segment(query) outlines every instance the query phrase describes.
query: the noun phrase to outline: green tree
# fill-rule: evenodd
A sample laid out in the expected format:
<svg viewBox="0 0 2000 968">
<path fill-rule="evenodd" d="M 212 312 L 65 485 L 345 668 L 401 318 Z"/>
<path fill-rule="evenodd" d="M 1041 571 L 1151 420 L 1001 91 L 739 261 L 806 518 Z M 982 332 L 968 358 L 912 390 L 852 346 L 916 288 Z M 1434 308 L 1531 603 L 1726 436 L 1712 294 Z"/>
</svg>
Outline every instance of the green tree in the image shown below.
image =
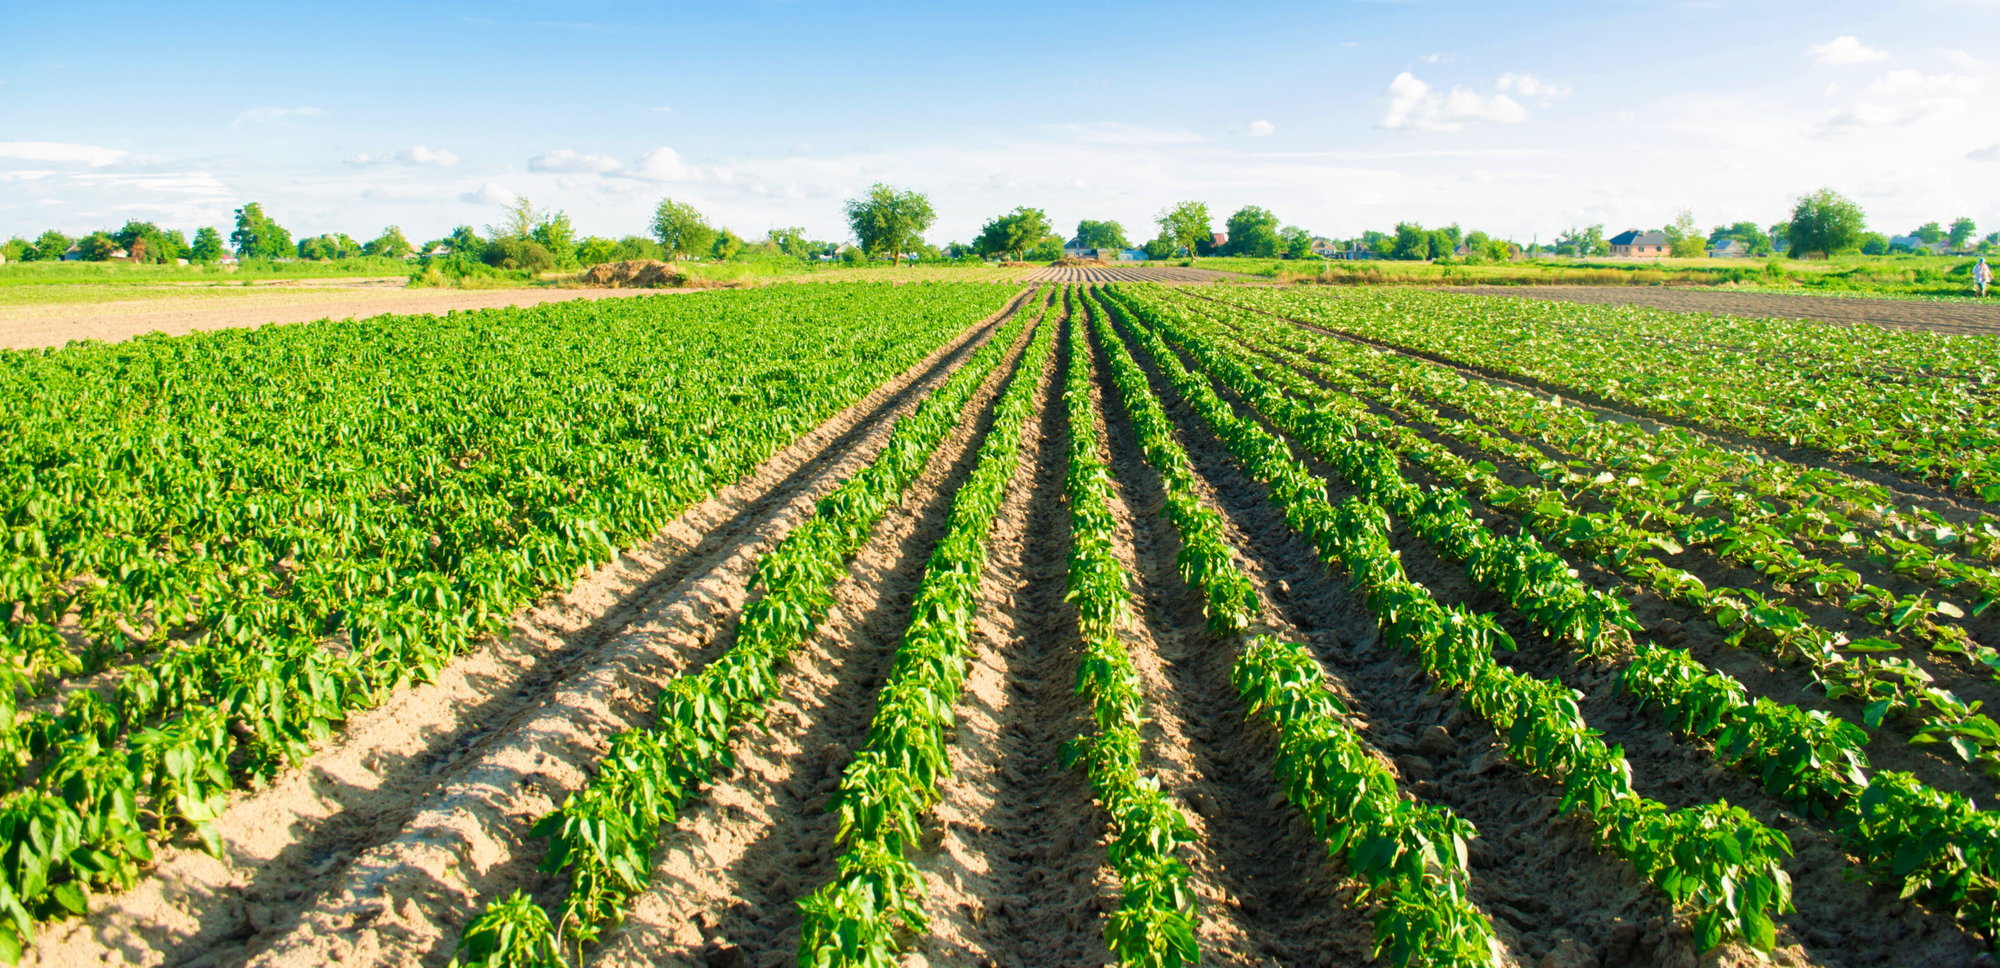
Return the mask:
<svg viewBox="0 0 2000 968">
<path fill-rule="evenodd" d="M 711 247 L 711 256 L 720 261 L 727 261 L 735 257 L 744 247 L 744 241 L 733 232 L 725 228 L 718 231 Z"/>
<path fill-rule="evenodd" d="M 451 255 L 481 258 L 488 244 L 479 235 L 476 229 L 468 225 L 459 225 L 441 242 Z"/>
<path fill-rule="evenodd" d="M 108 232 L 99 231 L 91 233 L 78 241 L 77 246 L 84 261 L 108 261 L 120 247 L 114 237 Z"/>
<path fill-rule="evenodd" d="M 1924 224 L 1911 233 L 1915 235 L 1926 245 L 1936 244 L 1946 238 L 1946 232 L 1936 220 Z"/>
<path fill-rule="evenodd" d="M 1391 252 L 1391 258 L 1406 261 L 1418 261 L 1434 258 L 1432 233 L 1426 230 L 1419 223 L 1405 222 L 1396 225 Z"/>
<path fill-rule="evenodd" d="M 32 243 L 23 237 L 16 236 L 9 239 L 4 244 L 0 244 L 0 258 L 7 262 L 17 262 L 26 261 L 28 254 L 32 248 Z"/>
<path fill-rule="evenodd" d="M 1177 250 L 1177 244 L 1170 239 L 1163 236 L 1149 241 L 1143 246 L 1147 259 L 1154 261 L 1164 261 L 1172 258 Z"/>
<path fill-rule="evenodd" d="M 230 239 L 239 256 L 272 259 L 286 257 L 293 252 L 291 233 L 279 225 L 263 211 L 261 204 L 252 202 L 235 211 L 236 225 Z"/>
<path fill-rule="evenodd" d="M 1950 228 L 1948 236 L 1950 247 L 1954 250 L 1963 250 L 1976 234 L 1976 223 L 1969 217 L 1960 217 L 1953 222 Z"/>
<path fill-rule="evenodd" d="M 224 247 L 222 238 L 218 230 L 208 225 L 198 229 L 190 248 L 189 258 L 192 262 L 211 264 L 222 258 L 227 252 Z"/>
<path fill-rule="evenodd" d="M 163 263 L 180 257 L 180 249 L 152 222 L 129 220 L 122 227 L 111 234 L 121 248 L 125 249 L 129 258 L 136 262 L 149 263 Z"/>
<path fill-rule="evenodd" d="M 839 257 L 842 263 L 849 266 L 861 266 L 867 261 L 867 255 L 860 246 L 854 246 L 840 250 Z"/>
<path fill-rule="evenodd" d="M 607 238 L 592 236 L 580 240 L 575 247 L 576 258 L 582 266 L 591 266 L 611 262 L 617 258 L 617 242 Z"/>
<path fill-rule="evenodd" d="M 984 254 L 1010 254 L 1018 261 L 1026 258 L 1027 251 L 1052 234 L 1052 226 L 1043 210 L 1022 206 L 1004 215 L 987 220 L 973 244 Z M 1061 258 L 1061 245 L 1059 239 L 1056 254 L 1050 261 Z"/>
<path fill-rule="evenodd" d="M 1047 262 L 1052 262 L 1063 258 L 1063 240 L 1054 235 L 1048 235 L 1038 240 L 1025 251 L 1025 260 L 1032 262 L 1038 261 Z"/>
<path fill-rule="evenodd" d="M 58 230 L 50 229 L 40 234 L 31 246 L 27 257 L 27 261 L 59 261 L 75 240 Z"/>
<path fill-rule="evenodd" d="M 629 235 L 617 240 L 615 258 L 621 261 L 642 260 L 665 261 L 669 252 L 658 242 L 645 236 Z"/>
<path fill-rule="evenodd" d="M 559 210 L 551 213 L 542 213 L 541 217 L 530 230 L 529 238 L 551 253 L 557 268 L 574 268 L 578 263 L 576 237 L 572 222 L 565 212 Z"/>
<path fill-rule="evenodd" d="M 1280 252 L 1279 220 L 1275 214 L 1260 206 L 1248 205 L 1239 209 L 1227 219 L 1225 230 L 1229 239 L 1223 248 L 1224 254 L 1256 258 L 1275 258 Z"/>
<path fill-rule="evenodd" d="M 1132 247 L 1127 238 L 1122 224 L 1116 221 L 1080 220 L 1076 228 L 1075 240 L 1080 247 L 1092 249 L 1127 249 Z"/>
<path fill-rule="evenodd" d="M 1865 224 L 1864 214 L 1859 206 L 1829 188 L 1823 188 L 1800 198 L 1786 231 L 1791 244 L 1790 253 L 1794 258 L 1805 258 L 1814 253 L 1828 256 L 1858 247 Z"/>
<path fill-rule="evenodd" d="M 517 195 L 505 208 L 501 222 L 488 226 L 488 235 L 492 240 L 511 239 L 527 240 L 532 238 L 535 228 L 547 219 L 547 213 L 536 209 L 526 196 Z"/>
<path fill-rule="evenodd" d="M 808 240 L 802 227 L 771 228 L 767 234 L 767 241 L 782 254 L 803 260 L 812 258 L 815 248 Z"/>
<path fill-rule="evenodd" d="M 1199 245 L 1208 241 L 1213 233 L 1211 216 L 1206 203 L 1192 200 L 1180 202 L 1160 212 L 1156 220 L 1161 230 L 1162 237 L 1187 251 L 1192 262 L 1197 254 Z"/>
<path fill-rule="evenodd" d="M 1744 246 L 1750 255 L 1757 256 L 1769 255 L 1772 250 L 1771 240 L 1768 234 L 1754 222 L 1740 221 L 1729 226 L 1718 226 L 1710 232 L 1707 242 L 1711 248 L 1719 245 L 1725 241 L 1733 240 Z"/>
<path fill-rule="evenodd" d="M 1700 258 L 1706 254 L 1707 246 L 1706 238 L 1700 233 L 1691 209 L 1683 208 L 1678 211 L 1675 219 L 1665 230 L 1671 246 L 1671 256 L 1678 258 Z"/>
<path fill-rule="evenodd" d="M 663 198 L 657 207 L 651 223 L 651 231 L 670 258 L 676 261 L 707 253 L 713 244 L 717 232 L 691 204 Z"/>
<path fill-rule="evenodd" d="M 399 226 L 391 225 L 385 228 L 380 235 L 363 246 L 363 255 L 391 258 L 400 258 L 408 255 L 414 251 L 411 244 L 404 235 Z"/>
<path fill-rule="evenodd" d="M 1609 249 L 1603 224 L 1597 224 L 1582 228 L 1572 227 L 1557 237 L 1557 251 L 1580 257 L 1592 257 L 1608 254 Z"/>
<path fill-rule="evenodd" d="M 1889 254 L 1889 242 L 1887 236 L 1881 233 L 1863 233 L 1860 250 L 1863 254 L 1872 256 Z"/>
<path fill-rule="evenodd" d="M 347 259 L 356 257 L 364 253 L 364 246 L 345 233 L 323 233 L 323 234 L 300 240 L 298 244 L 298 254 L 300 258 L 323 261 Z"/>
<path fill-rule="evenodd" d="M 1304 259 L 1311 255 L 1312 236 L 1309 231 L 1297 226 L 1289 226 L 1279 231 L 1280 248 L 1284 257 L 1291 259 Z"/>
<path fill-rule="evenodd" d="M 527 238 L 509 235 L 491 240 L 482 253 L 482 261 L 497 268 L 538 273 L 555 268 L 555 255 L 539 243 Z"/>
<path fill-rule="evenodd" d="M 875 183 L 862 198 L 848 200 L 845 204 L 845 212 L 852 230 L 864 251 L 871 256 L 889 252 L 893 264 L 899 265 L 903 251 L 935 222 L 935 213 L 927 195 L 911 190 L 899 190 L 882 183 Z"/>
</svg>

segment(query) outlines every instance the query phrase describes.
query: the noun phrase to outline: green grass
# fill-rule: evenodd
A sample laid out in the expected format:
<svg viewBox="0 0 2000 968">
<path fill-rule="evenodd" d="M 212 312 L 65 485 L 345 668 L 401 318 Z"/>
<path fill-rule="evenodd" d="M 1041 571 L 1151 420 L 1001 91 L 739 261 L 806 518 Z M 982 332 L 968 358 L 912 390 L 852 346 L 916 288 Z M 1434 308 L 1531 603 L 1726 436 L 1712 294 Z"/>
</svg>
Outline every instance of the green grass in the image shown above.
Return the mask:
<svg viewBox="0 0 2000 968">
<path fill-rule="evenodd" d="M 117 262 L 29 262 L 0 264 L 0 287 L 60 285 L 137 286 L 189 283 L 206 283 L 214 285 L 239 285 L 246 282 L 292 279 L 374 277 L 408 275 L 411 266 L 405 260 L 386 258 L 360 258 L 327 262 L 299 261 L 285 264 L 253 259 L 235 268 L 198 265 L 145 265 Z"/>
</svg>

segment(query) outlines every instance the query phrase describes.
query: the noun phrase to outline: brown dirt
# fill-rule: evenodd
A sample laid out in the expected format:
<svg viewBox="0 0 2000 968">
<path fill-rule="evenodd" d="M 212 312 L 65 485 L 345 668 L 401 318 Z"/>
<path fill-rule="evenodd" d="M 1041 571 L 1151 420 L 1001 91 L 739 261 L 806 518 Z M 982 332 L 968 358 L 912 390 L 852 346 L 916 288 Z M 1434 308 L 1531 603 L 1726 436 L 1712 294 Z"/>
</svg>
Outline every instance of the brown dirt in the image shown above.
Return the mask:
<svg viewBox="0 0 2000 968">
<path fill-rule="evenodd" d="M 1590 304 L 1633 305 L 1676 311 L 1713 313 L 1763 318 L 1773 317 L 1818 320 L 1851 325 L 1869 324 L 1889 328 L 1922 330 L 1967 335 L 2000 335 L 2000 300 L 1995 305 L 1872 298 L 1736 292 L 1720 289 L 1676 287 L 1566 286 L 1475 286 L 1441 288 L 1441 292 L 1565 301 Z"/>
<path fill-rule="evenodd" d="M 723 615 L 741 603 L 755 557 L 812 507 L 811 502 L 868 460 L 886 439 L 890 417 L 907 410 L 997 326 L 998 315 L 974 327 L 688 513 L 652 541 L 518 617 L 513 638 L 462 656 L 434 682 L 403 691 L 382 707 L 360 715 L 334 744 L 265 791 L 239 795 L 219 822 L 230 852 L 222 862 L 192 850 L 166 850 L 154 875 L 130 893 L 98 900 L 87 920 L 46 926 L 30 960 L 36 964 L 404 964 L 444 960 L 475 899 L 488 896 L 539 858 L 523 858 L 526 826 L 577 785 L 609 735 L 641 718 L 655 686 L 677 670 L 718 650 L 711 640 Z"/>
<path fill-rule="evenodd" d="M 84 303 L 0 306 L 0 348 L 22 349 L 60 346 L 71 340 L 121 341 L 147 332 L 174 335 L 221 329 L 304 322 L 330 318 L 359 318 L 385 314 L 441 314 L 453 311 L 536 305 L 578 299 L 626 298 L 668 294 L 676 290 L 628 290 L 552 288 L 476 290 L 411 289 L 370 284 L 336 285 L 330 283 L 307 286 L 262 286 L 231 290 L 226 297 L 205 291 L 197 295 Z"/>
<path fill-rule="evenodd" d="M 673 288 L 685 286 L 688 280 L 687 274 L 675 270 L 667 263 L 654 260 L 633 260 L 594 265 L 580 274 L 578 281 L 583 285 L 613 288 Z"/>
<path fill-rule="evenodd" d="M 951 498 L 970 471 L 978 442 L 992 422 L 992 403 L 1027 343 L 1026 332 L 968 405 L 968 414 L 931 460 L 902 503 L 885 518 L 835 591 L 836 606 L 780 678 L 780 690 L 761 731 L 740 744 L 736 768 L 710 786 L 663 836 L 654 867 L 653 889 L 636 901 L 626 922 L 604 939 L 591 958 L 602 966 L 672 965 L 700 968 L 721 959 L 759 968 L 781 968 L 795 963 L 800 923 L 796 901 L 832 878 L 837 819 L 825 809 L 853 750 L 865 737 L 875 706 L 874 695 L 883 683 L 931 550 L 944 533 Z"/>
<path fill-rule="evenodd" d="M 1024 282 L 1076 283 L 1105 282 L 1208 283 L 1256 278 L 1242 274 L 1193 267 L 1080 263 L 1073 266 L 1065 266 L 1060 263 L 1026 273 L 1021 277 Z"/>
</svg>

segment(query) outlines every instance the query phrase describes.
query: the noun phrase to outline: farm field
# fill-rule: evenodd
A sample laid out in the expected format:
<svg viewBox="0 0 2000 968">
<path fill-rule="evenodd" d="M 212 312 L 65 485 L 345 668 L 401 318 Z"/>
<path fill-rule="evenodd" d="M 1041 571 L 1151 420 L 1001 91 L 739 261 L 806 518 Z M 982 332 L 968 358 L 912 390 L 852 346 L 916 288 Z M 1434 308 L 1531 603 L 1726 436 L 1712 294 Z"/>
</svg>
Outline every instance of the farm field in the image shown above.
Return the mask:
<svg viewBox="0 0 2000 968">
<path fill-rule="evenodd" d="M 2000 335 L 2000 305 L 1964 299 L 1899 299 L 1867 294 L 1839 295 L 1777 294 L 1688 287 L 1495 286 L 1454 288 L 1445 291 L 1482 295 L 1554 300 L 1594 305 L 1635 305 L 1680 312 L 1722 313 L 1755 318 L 1813 319 L 1833 322 L 1970 335 Z"/>
<path fill-rule="evenodd" d="M 961 965 L 1946 966 L 1990 964 L 2000 929 L 2000 727 L 1983 709 L 2000 698 L 2000 437 L 1993 337 L 1425 291 L 1217 284 L 1205 270 L 1148 285 L 1085 267 L 999 281 L 783 286 L 222 331 L 0 354 L 0 393 L 16 431 L 0 441 L 0 605 L 11 711 L 1 744 L 0 957 L 33 965 Z"/>
</svg>

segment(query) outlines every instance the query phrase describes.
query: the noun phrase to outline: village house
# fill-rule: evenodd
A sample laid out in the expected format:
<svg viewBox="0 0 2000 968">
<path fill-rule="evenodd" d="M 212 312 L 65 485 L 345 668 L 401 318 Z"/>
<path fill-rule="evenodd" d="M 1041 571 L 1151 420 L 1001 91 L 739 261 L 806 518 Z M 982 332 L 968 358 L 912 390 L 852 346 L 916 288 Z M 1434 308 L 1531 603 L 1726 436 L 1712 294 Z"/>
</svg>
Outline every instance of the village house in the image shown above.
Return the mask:
<svg viewBox="0 0 2000 968">
<path fill-rule="evenodd" d="M 1629 230 L 1609 240 L 1610 255 L 1615 258 L 1659 258 L 1668 256 L 1671 251 L 1671 242 L 1663 232 L 1655 230 L 1644 231 Z"/>
</svg>

